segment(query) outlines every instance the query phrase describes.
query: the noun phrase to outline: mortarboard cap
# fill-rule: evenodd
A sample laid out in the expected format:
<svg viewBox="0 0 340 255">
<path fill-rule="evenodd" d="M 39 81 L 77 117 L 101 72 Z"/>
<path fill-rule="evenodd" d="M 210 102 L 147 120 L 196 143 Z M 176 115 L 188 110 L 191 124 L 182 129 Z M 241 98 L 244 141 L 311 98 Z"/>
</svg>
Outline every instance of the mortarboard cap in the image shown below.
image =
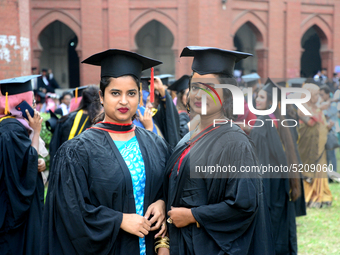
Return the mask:
<svg viewBox="0 0 340 255">
<path fill-rule="evenodd" d="M 287 81 L 289 87 L 302 87 L 303 84 L 306 83 L 307 79 L 305 78 L 292 78 Z"/>
<path fill-rule="evenodd" d="M 265 83 L 265 86 L 261 89 L 267 92 L 267 95 L 270 95 L 271 98 L 273 96 L 271 96 L 273 92 L 273 88 L 278 88 L 278 92 L 277 97 L 278 95 L 278 101 L 281 101 L 281 87 L 270 79 L 269 77 Z"/>
<path fill-rule="evenodd" d="M 245 83 L 256 81 L 257 81 L 262 78 L 256 73 L 252 73 L 250 74 L 244 75 L 241 77 Z"/>
<path fill-rule="evenodd" d="M 149 82 L 151 78 L 150 76 L 143 76 L 145 77 L 141 77 L 142 86 L 142 90 L 149 90 L 149 88 L 150 82 Z M 164 74 L 160 75 L 154 76 L 156 78 L 160 78 L 163 84 L 164 85 L 168 85 L 169 83 L 168 79 L 173 77 L 173 75 L 169 74 Z"/>
<path fill-rule="evenodd" d="M 183 50 L 180 57 L 194 57 L 192 68 L 193 71 L 201 75 L 208 74 L 224 74 L 233 77 L 235 63 L 252 55 L 252 54 L 234 51 L 232 51 L 216 48 L 210 47 L 190 46 L 186 46 Z"/>
<path fill-rule="evenodd" d="M 13 78 L 2 80 L 0 81 L 1 93 L 3 95 L 5 95 L 7 91 L 8 92 L 8 96 L 13 95 L 14 95 L 30 91 L 32 91 L 32 87 L 31 80 L 37 77 L 39 77 L 42 75 L 28 75 L 30 76 L 25 76 Z"/>
<path fill-rule="evenodd" d="M 169 74 L 163 74 L 161 75 L 157 75 L 154 77 L 160 78 L 164 86 L 165 85 L 169 85 L 169 78 L 175 77 L 173 75 Z"/>
<path fill-rule="evenodd" d="M 73 96 L 74 97 L 76 97 L 76 93 L 78 97 L 82 97 L 82 95 L 83 91 L 89 86 L 80 86 L 82 87 L 78 87 L 73 89 L 69 91 Z"/>
<path fill-rule="evenodd" d="M 170 86 L 167 88 L 170 90 L 177 91 L 177 93 L 182 91 L 188 88 L 189 88 L 190 76 L 188 75 L 183 75 L 181 78 L 176 81 Z"/>
<path fill-rule="evenodd" d="M 95 54 L 84 60 L 81 62 L 84 63 L 99 66 L 101 66 L 101 77 L 112 77 L 117 78 L 121 76 L 128 75 L 132 75 L 139 79 L 142 71 L 155 66 L 163 63 L 161 62 L 141 55 L 133 52 L 123 50 L 113 49 L 108 50 Z"/>
<path fill-rule="evenodd" d="M 52 133 L 54 133 L 55 128 L 57 124 L 59 118 L 57 117 L 55 113 L 54 113 L 50 110 L 49 109 L 50 115 L 50 119 L 46 121 L 46 128 Z"/>
</svg>

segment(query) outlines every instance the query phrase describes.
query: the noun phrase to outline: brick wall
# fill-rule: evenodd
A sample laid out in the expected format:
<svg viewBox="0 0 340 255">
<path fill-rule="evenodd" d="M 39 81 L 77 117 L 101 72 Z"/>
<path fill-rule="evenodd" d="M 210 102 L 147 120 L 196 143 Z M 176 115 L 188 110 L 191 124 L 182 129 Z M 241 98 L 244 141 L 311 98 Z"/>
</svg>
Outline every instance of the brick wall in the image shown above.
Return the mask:
<svg viewBox="0 0 340 255">
<path fill-rule="evenodd" d="M 30 16 L 29 0 L 2 0 L 0 3 L 0 73 L 0 79 L 4 79 L 19 76 L 31 74 L 31 59 L 30 36 Z"/>
</svg>

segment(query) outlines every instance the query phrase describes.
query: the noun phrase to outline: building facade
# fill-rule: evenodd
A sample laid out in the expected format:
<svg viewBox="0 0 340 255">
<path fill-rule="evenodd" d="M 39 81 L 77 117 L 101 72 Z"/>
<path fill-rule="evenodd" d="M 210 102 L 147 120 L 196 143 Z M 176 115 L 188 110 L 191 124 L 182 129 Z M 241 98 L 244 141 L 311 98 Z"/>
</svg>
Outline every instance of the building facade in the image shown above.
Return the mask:
<svg viewBox="0 0 340 255">
<path fill-rule="evenodd" d="M 254 57 L 238 64 L 236 68 L 248 73 L 255 69 L 263 77 L 288 78 L 313 75 L 318 69 L 327 68 L 329 78 L 333 73 L 335 66 L 340 65 L 340 1 L 333 0 L 162 0 L 31 0 L 8 0 L 0 2 L 1 11 L 8 14 L 5 9 L 17 4 L 17 16 L 22 17 L 21 27 L 26 25 L 30 36 L 30 53 L 29 60 L 25 62 L 21 59 L 23 67 L 19 68 L 19 74 L 28 74 L 27 66 L 52 69 L 56 79 L 62 87 L 74 87 L 78 85 L 99 84 L 100 68 L 82 64 L 80 61 L 95 53 L 111 48 L 131 50 L 162 60 L 164 64 L 159 67 L 161 73 L 170 73 L 178 77 L 184 74 L 190 74 L 191 59 L 179 58 L 182 49 L 188 45 L 211 46 L 254 53 Z M 0 67 L 9 66 L 0 50 Z M 0 28 L 1 35 L 9 37 L 15 29 L 6 31 Z M 7 73 L 0 71 L 0 78 L 6 78 L 14 72 Z M 29 12 L 23 14 L 23 10 L 25 5 L 29 6 Z M 9 49 L 15 55 L 13 44 Z M 3 44 L 0 35 L 0 48 Z M 30 22 L 26 23 L 28 15 Z"/>
</svg>

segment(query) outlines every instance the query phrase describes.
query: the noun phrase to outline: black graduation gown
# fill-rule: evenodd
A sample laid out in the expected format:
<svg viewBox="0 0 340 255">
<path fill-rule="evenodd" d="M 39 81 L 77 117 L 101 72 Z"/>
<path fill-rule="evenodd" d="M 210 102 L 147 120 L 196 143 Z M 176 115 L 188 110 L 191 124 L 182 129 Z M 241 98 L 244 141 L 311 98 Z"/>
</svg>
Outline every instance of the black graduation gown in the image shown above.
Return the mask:
<svg viewBox="0 0 340 255">
<path fill-rule="evenodd" d="M 189 132 L 189 128 L 187 124 L 190 122 L 190 118 L 188 114 L 185 112 L 180 112 L 179 115 L 180 134 L 180 138 L 182 138 Z"/>
<path fill-rule="evenodd" d="M 193 141 L 189 141 L 190 133 L 185 136 L 179 143 L 169 161 L 167 167 L 165 193 L 167 197 L 167 211 L 171 210 L 171 206 L 191 208 L 193 215 L 201 227 L 199 229 L 194 223 L 182 228 L 177 228 L 172 224 L 168 225 L 170 241 L 170 254 L 190 255 L 223 254 L 243 255 L 250 254 L 274 254 L 274 249 L 269 219 L 269 214 L 263 192 L 262 180 L 258 174 L 245 174 L 241 176 L 237 173 L 231 173 L 223 178 L 215 178 L 213 174 L 211 178 L 190 178 L 190 168 L 198 166 L 213 166 L 217 164 L 221 166 L 235 166 L 239 171 L 241 166 L 250 166 L 257 165 L 257 161 L 253 146 L 246 134 L 237 126 L 222 125 L 217 128 L 209 127 L 196 136 Z M 189 145 L 194 144 L 187 155 L 183 158 L 182 163 L 179 159 Z M 178 164 L 181 164 L 179 170 L 177 176 Z M 205 134 L 201 139 L 197 140 L 202 134 Z"/>
<path fill-rule="evenodd" d="M 169 93 L 165 91 L 166 96 L 166 100 L 164 104 L 164 102 L 160 100 L 160 106 L 159 104 L 157 113 L 153 116 L 153 119 L 155 123 L 159 128 L 163 135 L 165 140 L 173 147 L 175 147 L 179 141 L 180 140 L 179 121 L 179 117 L 178 112 Z"/>
<path fill-rule="evenodd" d="M 282 178 L 263 178 L 265 194 L 267 199 L 270 213 L 270 217 L 273 228 L 273 234 L 275 245 L 275 250 L 277 255 L 297 254 L 297 243 L 295 213 L 295 209 L 293 201 L 290 198 L 290 189 L 289 180 L 286 173 L 277 173 L 281 174 Z M 272 121 L 264 121 L 271 118 L 268 116 L 261 116 L 257 118 L 260 119 L 265 123 L 262 127 L 254 127 L 251 132 L 250 136 L 254 142 L 259 161 L 263 166 L 288 166 L 286 156 L 281 142 L 279 134 L 275 126 L 272 127 Z"/>
<path fill-rule="evenodd" d="M 304 192 L 303 181 L 303 177 L 301 173 L 300 174 L 300 183 L 301 189 L 300 187 L 301 192 L 301 196 L 297 199 L 294 202 L 295 211 L 296 217 L 303 216 L 307 215 L 306 208 L 305 196 Z M 302 161 L 300 157 L 297 144 L 299 139 L 299 135 L 297 130 L 298 126 L 296 127 L 290 127 L 290 129 L 295 148 L 295 152 L 298 159 L 299 164 L 302 164 Z M 292 119 L 294 118 L 287 114 L 287 119 Z M 298 115 L 296 120 L 299 126 L 299 120 Z"/>
<path fill-rule="evenodd" d="M 92 254 L 139 255 L 139 238 L 120 229 L 123 213 L 136 213 L 132 182 L 130 172 L 124 160 L 107 131 L 89 129 L 78 136 L 64 143 L 57 152 L 52 168 L 52 172 L 47 196 L 42 229 L 42 249 L 41 254 Z M 163 187 L 164 173 L 167 160 L 171 152 L 169 145 L 157 135 L 142 128 L 136 127 L 135 133 L 142 153 L 145 166 L 146 176 L 144 207 L 144 214 L 151 203 L 163 198 Z M 155 231 L 146 236 L 146 255 L 154 254 L 154 235 L 159 231 Z"/>
<path fill-rule="evenodd" d="M 73 112 L 68 115 L 60 119 L 59 120 L 55 128 L 55 130 L 52 136 L 51 141 L 49 146 L 50 162 L 50 166 L 52 166 L 54 158 L 54 156 L 56 153 L 58 149 L 63 143 L 69 139 L 69 136 L 73 126 L 77 125 L 75 136 L 84 131 L 88 128 L 91 127 L 91 122 L 87 117 L 89 116 L 86 114 L 82 114 L 80 121 L 76 124 L 75 119 L 77 112 Z"/>
<path fill-rule="evenodd" d="M 44 194 L 44 187 L 41 175 L 38 171 L 38 155 L 36 149 L 32 147 L 27 130 L 18 120 L 12 118 L 8 119 L 3 119 L 0 123 L 0 146 L 1 150 L 0 163 L 0 254 L 17 254 L 34 255 L 39 253 L 42 216 Z"/>
</svg>

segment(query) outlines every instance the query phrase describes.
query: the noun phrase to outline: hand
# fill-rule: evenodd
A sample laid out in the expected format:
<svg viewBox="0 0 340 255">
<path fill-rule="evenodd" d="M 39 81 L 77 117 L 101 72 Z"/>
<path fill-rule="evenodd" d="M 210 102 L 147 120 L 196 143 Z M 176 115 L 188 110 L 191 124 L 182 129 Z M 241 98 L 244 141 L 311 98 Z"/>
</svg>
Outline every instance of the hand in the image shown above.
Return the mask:
<svg viewBox="0 0 340 255">
<path fill-rule="evenodd" d="M 177 207 L 171 207 L 171 209 L 168 213 L 169 216 L 172 220 L 172 224 L 174 224 L 177 228 L 181 228 L 186 226 L 190 224 L 196 223 L 196 220 L 193 215 L 191 211 L 191 209 L 181 207 L 175 208 Z"/>
<path fill-rule="evenodd" d="M 148 235 L 150 230 L 151 224 L 146 218 L 137 214 L 131 214 L 123 213 L 123 217 L 122 222 L 120 228 L 129 233 L 137 236 L 142 238 L 146 235 Z"/>
<path fill-rule="evenodd" d="M 160 78 L 156 77 L 154 79 L 154 89 L 158 91 L 159 92 L 161 97 L 164 97 L 165 95 L 165 88 Z"/>
<path fill-rule="evenodd" d="M 148 208 L 146 212 L 144 217 L 150 221 L 151 225 L 155 223 L 156 221 L 156 225 L 151 228 L 151 231 L 156 231 L 154 230 L 160 229 L 158 233 L 155 235 L 155 239 L 156 238 L 161 235 L 164 237 L 166 233 L 167 227 L 166 229 L 165 216 L 165 202 L 162 200 L 157 200 L 157 201 L 151 204 Z"/>
<path fill-rule="evenodd" d="M 145 108 L 144 115 L 144 117 L 141 113 L 139 109 L 138 110 L 139 118 L 141 122 L 145 128 L 146 129 L 150 131 L 153 131 L 153 124 L 152 115 L 151 111 L 147 108 Z"/>
<path fill-rule="evenodd" d="M 46 170 L 46 165 L 44 159 L 40 158 L 38 160 L 38 171 L 41 172 L 42 172 Z"/>
<path fill-rule="evenodd" d="M 43 120 L 38 111 L 34 110 L 34 115 L 32 118 L 28 110 L 26 110 L 26 115 L 28 116 L 29 126 L 33 129 L 35 133 L 40 134 L 42 123 Z"/>
<path fill-rule="evenodd" d="M 161 255 L 169 255 L 170 254 L 170 250 L 168 248 L 164 248 L 162 247 L 158 249 L 158 253 L 156 254 Z"/>
</svg>

